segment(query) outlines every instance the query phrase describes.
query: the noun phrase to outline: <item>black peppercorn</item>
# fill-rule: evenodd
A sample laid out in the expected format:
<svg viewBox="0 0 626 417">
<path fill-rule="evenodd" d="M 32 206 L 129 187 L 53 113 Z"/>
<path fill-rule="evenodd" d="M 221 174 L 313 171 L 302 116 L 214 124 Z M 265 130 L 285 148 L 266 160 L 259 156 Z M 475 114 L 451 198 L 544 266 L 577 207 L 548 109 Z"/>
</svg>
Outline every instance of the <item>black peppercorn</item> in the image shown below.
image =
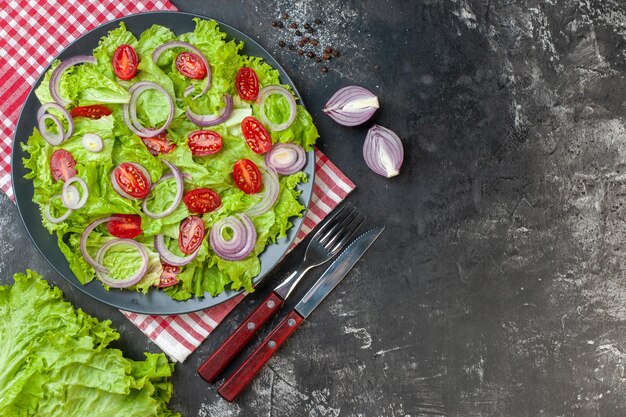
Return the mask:
<svg viewBox="0 0 626 417">
<path fill-rule="evenodd" d="M 296 52 L 300 55 L 304 55 L 304 51 L 301 49 L 300 49 Z"/>
<path fill-rule="evenodd" d="M 291 44 L 287 47 L 291 50 L 295 50 L 295 45 L 293 44 Z"/>
<path fill-rule="evenodd" d="M 319 63 L 322 62 L 322 58 L 318 56 L 316 58 L 315 56 L 315 61 Z"/>
<path fill-rule="evenodd" d="M 308 43 L 310 40 L 310 38 L 306 36 L 301 39 L 306 43 Z"/>
<path fill-rule="evenodd" d="M 279 47 L 283 48 L 284 47 L 286 46 L 285 42 L 281 40 L 278 43 Z"/>
<path fill-rule="evenodd" d="M 303 47 L 305 44 L 306 43 L 302 40 L 301 40 L 299 41 L 298 42 L 298 46 Z"/>
<path fill-rule="evenodd" d="M 295 33 L 296 36 L 302 36 L 302 32 L 300 30 L 296 30 Z"/>
<path fill-rule="evenodd" d="M 278 27 L 278 23 L 277 21 L 273 21 L 272 24 L 273 27 Z"/>
<path fill-rule="evenodd" d="M 313 46 L 317 46 L 318 44 L 318 40 L 313 38 L 313 39 L 310 40 L 311 45 Z"/>
<path fill-rule="evenodd" d="M 374 69 L 377 70 L 381 69 L 380 68 L 380 65 L 376 64 L 375 66 L 374 64 Z"/>
<path fill-rule="evenodd" d="M 284 14 L 283 12 L 282 18 L 285 20 L 289 18 L 289 14 L 285 12 Z"/>
<path fill-rule="evenodd" d="M 331 56 L 330 53 L 326 52 L 324 52 L 323 57 L 324 60 L 329 60 Z"/>
<path fill-rule="evenodd" d="M 312 26 L 308 23 L 305 23 L 304 26 L 305 29 L 310 29 L 311 27 Z"/>
<path fill-rule="evenodd" d="M 329 47 L 325 47 L 327 48 L 324 48 L 324 52 L 330 54 L 332 51 L 333 50 Z"/>
<path fill-rule="evenodd" d="M 310 52 L 307 52 L 307 57 L 312 58 L 316 57 L 315 56 L 315 55 L 312 51 L 308 51 Z"/>
<path fill-rule="evenodd" d="M 318 25 L 322 23 L 321 19 L 317 18 L 314 20 L 315 24 L 319 24 Z"/>
<path fill-rule="evenodd" d="M 293 22 L 290 24 L 290 28 L 295 29 L 299 28 L 298 27 L 297 23 Z"/>
<path fill-rule="evenodd" d="M 328 68 L 327 66 L 323 66 L 321 69 L 321 70 L 323 73 L 327 73 L 328 72 Z"/>
<path fill-rule="evenodd" d="M 332 50 L 332 54 L 334 57 L 338 57 L 340 56 L 340 52 L 338 50 L 334 49 Z"/>
<path fill-rule="evenodd" d="M 279 21 L 278 23 L 277 21 L 277 27 L 282 29 L 283 27 L 284 29 L 284 25 L 283 23 Z"/>
</svg>

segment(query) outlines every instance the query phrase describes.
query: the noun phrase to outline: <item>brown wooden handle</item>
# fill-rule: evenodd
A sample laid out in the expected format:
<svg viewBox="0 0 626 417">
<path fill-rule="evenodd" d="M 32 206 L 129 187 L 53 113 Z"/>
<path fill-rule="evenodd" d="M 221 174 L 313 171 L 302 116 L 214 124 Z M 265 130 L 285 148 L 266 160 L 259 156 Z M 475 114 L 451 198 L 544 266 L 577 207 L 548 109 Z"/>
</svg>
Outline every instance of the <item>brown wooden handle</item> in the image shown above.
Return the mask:
<svg viewBox="0 0 626 417">
<path fill-rule="evenodd" d="M 298 314 L 295 310 L 292 310 L 268 336 L 263 341 L 237 370 L 230 376 L 225 381 L 218 389 L 218 393 L 225 399 L 230 402 L 234 401 L 237 397 L 253 379 L 263 366 L 285 341 L 289 335 L 293 333 L 303 320 L 303 317 Z"/>
<path fill-rule="evenodd" d="M 257 332 L 260 327 L 267 322 L 272 315 L 283 305 L 284 301 L 280 296 L 272 292 L 237 328 L 213 353 L 197 370 L 198 374 L 204 379 L 209 382 L 213 382 L 232 360 L 250 341 Z"/>
</svg>

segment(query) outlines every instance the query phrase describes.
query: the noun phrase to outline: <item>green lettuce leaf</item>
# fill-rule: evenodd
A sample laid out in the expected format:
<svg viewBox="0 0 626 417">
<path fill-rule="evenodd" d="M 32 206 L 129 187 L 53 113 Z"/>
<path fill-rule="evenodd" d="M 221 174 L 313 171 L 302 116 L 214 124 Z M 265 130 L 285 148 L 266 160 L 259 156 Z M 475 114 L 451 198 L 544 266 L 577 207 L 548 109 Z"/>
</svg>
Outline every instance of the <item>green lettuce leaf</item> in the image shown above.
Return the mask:
<svg viewBox="0 0 626 417">
<path fill-rule="evenodd" d="M 119 333 L 112 328 L 109 321 L 99 321 L 63 300 L 63 296 L 59 288 L 52 288 L 37 274 L 29 270 L 24 274 L 16 274 L 14 285 L 0 286 L 0 313 L 4 319 L 0 322 L 0 338 L 5 346 L 0 352 L 0 417 L 38 416 L 55 417 L 108 417 L 112 416 L 153 417 L 167 417 L 180 416 L 167 408 L 172 392 L 171 378 L 173 367 L 162 354 L 146 354 L 145 361 L 136 361 L 125 358 L 120 350 L 107 347 L 111 342 L 119 339 Z"/>
</svg>

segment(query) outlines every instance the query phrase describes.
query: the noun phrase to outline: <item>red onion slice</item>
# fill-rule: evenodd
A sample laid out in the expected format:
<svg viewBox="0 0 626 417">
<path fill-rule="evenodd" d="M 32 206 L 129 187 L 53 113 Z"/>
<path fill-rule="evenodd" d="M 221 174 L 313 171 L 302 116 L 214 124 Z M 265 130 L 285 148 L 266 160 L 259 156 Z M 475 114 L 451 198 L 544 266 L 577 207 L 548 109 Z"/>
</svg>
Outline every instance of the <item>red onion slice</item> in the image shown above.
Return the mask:
<svg viewBox="0 0 626 417">
<path fill-rule="evenodd" d="M 363 147 L 363 155 L 366 163 L 371 170 L 380 175 L 389 178 L 398 175 L 403 161 L 404 153 L 402 142 L 398 136 L 392 131 L 384 127 L 375 124 L 368 132 Z"/>
<path fill-rule="evenodd" d="M 174 101 L 168 92 L 162 87 L 154 82 L 146 81 L 141 81 L 131 86 L 128 91 L 131 95 L 130 103 L 123 105 L 122 112 L 125 123 L 130 130 L 138 136 L 143 137 L 153 137 L 158 135 L 167 129 L 171 123 L 174 117 Z M 146 90 L 157 90 L 165 96 L 168 102 L 169 110 L 168 118 L 162 126 L 158 128 L 147 128 L 142 125 L 141 124 L 137 117 L 137 111 L 136 107 L 139 96 Z"/>
<path fill-rule="evenodd" d="M 182 200 L 184 189 L 183 176 L 178 168 L 173 164 L 166 160 L 162 160 L 163 163 L 167 165 L 171 172 L 171 176 L 167 178 L 164 176 L 153 185 L 152 190 L 160 183 L 173 176 L 176 182 L 176 193 L 170 206 L 165 211 L 158 213 L 151 212 L 147 207 L 147 202 L 148 198 L 145 198 L 142 203 L 143 212 L 148 216 L 154 219 L 164 218 L 174 212 Z"/>
<path fill-rule="evenodd" d="M 85 204 L 87 200 L 89 193 L 87 185 L 85 181 L 78 176 L 74 176 L 66 181 L 63 186 L 61 197 L 65 206 L 69 209 L 76 210 L 82 208 Z M 71 185 L 76 182 L 81 185 L 82 189 L 82 195 L 78 193 L 78 191 L 75 186 Z M 76 197 L 76 193 L 81 197 L 77 201 Z"/>
<path fill-rule="evenodd" d="M 105 243 L 98 251 L 96 255 L 96 260 L 101 266 L 106 252 L 114 246 L 126 244 L 133 246 L 138 249 L 142 259 L 142 263 L 136 272 L 131 276 L 122 280 L 115 279 L 109 276 L 107 270 L 100 270 L 96 269 L 96 274 L 99 280 L 110 287 L 117 288 L 126 288 L 135 284 L 141 280 L 147 271 L 149 259 L 145 247 L 139 243 L 131 239 L 115 239 Z"/>
<path fill-rule="evenodd" d="M 194 252 L 187 256 L 183 257 L 173 254 L 167 247 L 164 240 L 164 235 L 160 234 L 155 236 L 154 245 L 161 258 L 162 261 L 171 265 L 176 266 L 183 266 L 188 264 L 194 260 L 200 250 L 201 246 Z"/>
<path fill-rule="evenodd" d="M 50 212 L 50 202 L 51 202 L 57 199 L 60 199 L 62 197 L 60 195 L 56 195 L 52 197 L 51 197 L 49 201 L 49 203 L 44 206 L 44 214 L 47 220 L 51 222 L 52 223 L 57 224 L 66 220 L 73 211 L 73 210 L 68 208 L 66 212 L 62 215 L 58 217 L 54 217 Z"/>
<path fill-rule="evenodd" d="M 220 124 L 226 121 L 230 116 L 233 110 L 233 99 L 230 94 L 226 93 L 223 98 L 225 105 L 218 114 L 205 115 L 201 115 L 194 112 L 188 107 L 186 111 L 186 114 L 190 121 L 197 125 L 197 126 L 204 127 L 212 126 Z"/>
<path fill-rule="evenodd" d="M 212 227 L 210 233 L 210 244 L 215 254 L 222 259 L 232 261 L 240 260 L 244 259 L 250 255 L 254 249 L 257 237 L 257 233 L 253 223 L 245 213 L 237 216 L 239 217 L 231 216 L 227 217 L 216 222 Z M 227 240 L 224 238 L 223 233 L 227 228 L 231 229 L 233 235 L 231 239 Z"/>
<path fill-rule="evenodd" d="M 37 115 L 38 128 L 42 136 L 49 143 L 53 146 L 57 146 L 72 136 L 74 131 L 74 125 L 73 120 L 69 112 L 63 107 L 56 103 L 52 102 L 43 104 L 38 110 Z M 61 113 L 67 121 L 68 125 L 67 131 L 65 130 L 63 125 L 56 115 L 46 113 L 49 109 L 54 109 Z M 58 132 L 54 134 L 48 131 L 45 122 L 47 120 L 51 120 L 56 124 Z"/>
<path fill-rule="evenodd" d="M 329 100 L 326 104 L 323 110 L 329 116 L 338 123 L 347 126 L 354 126 L 359 125 L 370 119 L 371 117 L 379 107 L 378 98 L 371 91 L 359 86 L 347 86 L 337 91 Z"/>
<path fill-rule="evenodd" d="M 260 92 L 257 101 L 259 108 L 261 121 L 274 131 L 281 131 L 286 129 L 292 124 L 295 119 L 297 111 L 297 107 L 295 99 L 291 93 L 284 87 L 277 85 L 264 87 Z M 290 113 L 289 117 L 285 122 L 278 124 L 271 122 L 265 114 L 265 102 L 269 96 L 273 95 L 278 94 L 286 98 L 288 102 Z"/>
<path fill-rule="evenodd" d="M 285 175 L 290 175 L 302 170 L 306 164 L 306 153 L 302 147 L 292 143 L 277 143 L 272 148 L 265 156 L 266 165 L 275 169 L 278 174 Z"/>
<path fill-rule="evenodd" d="M 65 71 L 72 66 L 85 63 L 97 64 L 96 58 L 92 56 L 80 55 L 68 59 L 62 62 L 53 70 L 49 84 L 50 93 L 55 102 L 64 107 L 65 107 L 71 102 L 60 97 L 60 81 L 62 76 Z"/>
<path fill-rule="evenodd" d="M 115 172 L 119 166 L 119 165 L 111 171 L 110 178 L 111 183 L 115 191 L 121 196 L 125 198 L 133 200 L 137 200 L 138 198 L 132 196 L 124 191 L 119 185 L 115 177 Z M 152 182 L 151 177 L 147 169 L 138 163 L 130 162 L 127 164 L 131 164 L 145 176 L 147 183 L 147 187 L 149 190 L 152 186 Z"/>
<path fill-rule="evenodd" d="M 266 212 L 274 206 L 280 194 L 280 183 L 277 175 L 273 168 L 269 167 L 263 173 L 263 182 L 264 189 L 261 201 L 254 205 L 251 209 L 246 212 L 248 216 L 252 217 L 260 215 Z"/>
<path fill-rule="evenodd" d="M 211 68 L 207 59 L 203 53 L 197 48 L 190 44 L 186 42 L 180 41 L 170 41 L 161 45 L 154 50 L 152 55 L 152 59 L 156 65 L 158 60 L 162 53 L 169 49 L 178 47 L 186 49 L 198 55 L 205 66 L 207 70 L 207 79 L 206 84 L 201 92 L 197 96 L 193 97 L 196 98 L 204 94 L 208 91 L 211 86 L 211 76 L 212 78 Z M 186 89 L 184 95 L 187 96 L 193 91 L 193 85 L 192 85 Z"/>
<path fill-rule="evenodd" d="M 97 270 L 102 270 L 100 271 L 107 272 L 107 268 L 103 265 L 97 262 L 89 254 L 87 248 L 87 240 L 90 233 L 99 225 L 115 218 L 116 217 L 106 217 L 104 218 L 98 219 L 89 224 L 83 232 L 81 236 L 80 243 L 80 250 L 82 255 L 86 262 Z"/>
</svg>

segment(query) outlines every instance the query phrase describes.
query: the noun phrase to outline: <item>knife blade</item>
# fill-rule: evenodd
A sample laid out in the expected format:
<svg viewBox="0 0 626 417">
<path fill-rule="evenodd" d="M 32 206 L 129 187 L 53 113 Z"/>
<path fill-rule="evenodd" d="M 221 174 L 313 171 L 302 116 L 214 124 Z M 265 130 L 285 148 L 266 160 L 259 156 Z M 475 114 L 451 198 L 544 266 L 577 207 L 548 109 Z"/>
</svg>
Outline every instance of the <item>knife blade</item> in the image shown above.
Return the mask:
<svg viewBox="0 0 626 417">
<path fill-rule="evenodd" d="M 234 401 L 237 397 L 253 379 L 263 366 L 297 328 L 340 282 L 384 230 L 384 226 L 378 226 L 367 231 L 355 239 L 335 260 L 302 298 L 294 308 L 264 340 L 257 347 L 237 370 L 230 375 L 218 389 L 218 393 L 225 399 L 230 402 Z"/>
</svg>

